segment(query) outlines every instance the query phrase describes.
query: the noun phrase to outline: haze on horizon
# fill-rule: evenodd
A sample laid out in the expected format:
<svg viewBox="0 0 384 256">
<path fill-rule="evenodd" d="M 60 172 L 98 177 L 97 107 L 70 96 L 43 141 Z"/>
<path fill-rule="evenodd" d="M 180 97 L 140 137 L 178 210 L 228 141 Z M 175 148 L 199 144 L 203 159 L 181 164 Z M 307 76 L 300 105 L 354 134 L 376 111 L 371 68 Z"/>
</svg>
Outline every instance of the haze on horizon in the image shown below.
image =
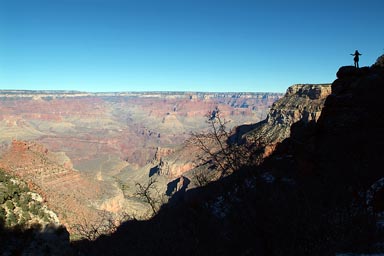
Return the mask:
<svg viewBox="0 0 384 256">
<path fill-rule="evenodd" d="M 334 80 L 337 69 L 344 65 L 353 65 L 352 53 L 357 49 L 361 52 L 360 66 L 370 66 L 384 51 L 384 40 L 382 12 L 383 5 L 381 0 L 361 2 L 344 0 L 307 2 L 297 1 L 270 1 L 262 3 L 245 0 L 230 1 L 202 0 L 127 1 L 119 0 L 60 0 L 56 1 L 40 0 L 32 1 L 24 0 L 0 1 L 0 89 L 59 90 L 71 90 L 97 92 L 130 91 L 201 91 L 284 92 L 288 86 L 298 83 L 328 83 Z"/>
</svg>

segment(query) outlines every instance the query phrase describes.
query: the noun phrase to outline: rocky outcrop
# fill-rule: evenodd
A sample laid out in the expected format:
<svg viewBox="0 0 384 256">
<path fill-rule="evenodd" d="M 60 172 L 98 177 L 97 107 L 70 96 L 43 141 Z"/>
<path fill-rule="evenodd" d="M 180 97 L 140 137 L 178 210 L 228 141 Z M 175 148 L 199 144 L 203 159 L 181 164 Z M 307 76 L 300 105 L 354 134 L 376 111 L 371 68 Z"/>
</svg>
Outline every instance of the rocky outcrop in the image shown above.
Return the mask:
<svg viewBox="0 0 384 256">
<path fill-rule="evenodd" d="M 168 148 L 164 148 L 158 147 L 155 154 L 154 160 L 156 161 L 160 161 L 162 158 L 167 156 L 173 153 L 174 151 L 174 149 Z"/>
<path fill-rule="evenodd" d="M 326 177 L 333 182 L 338 182 L 342 180 L 347 189 L 358 193 L 369 190 L 371 186 L 383 177 L 381 169 L 383 155 L 384 129 L 382 103 L 382 95 L 384 95 L 384 68 L 373 66 L 360 69 L 348 67 L 342 67 L 338 72 L 338 78 L 332 85 L 332 93 L 327 99 L 312 140 L 309 140 L 305 149 L 307 162 L 312 162 L 312 170 L 314 174 Z M 349 70 L 349 74 L 345 74 L 344 70 Z"/>
<path fill-rule="evenodd" d="M 277 144 L 290 136 L 291 132 L 291 126 L 299 121 L 307 124 L 313 122 L 317 122 L 321 114 L 326 98 L 331 92 L 331 84 L 297 84 L 288 88 L 285 96 L 280 99 L 273 104 L 265 120 L 259 123 L 252 125 L 246 125 L 237 127 L 235 132 L 231 139 L 233 141 L 248 141 L 248 142 L 261 140 L 266 145 L 263 157 L 269 156 L 274 150 Z"/>
<path fill-rule="evenodd" d="M 168 196 L 173 196 L 181 194 L 185 192 L 187 188 L 190 183 L 190 179 L 182 175 L 180 177 L 172 181 L 167 184 L 167 189 L 165 193 Z"/>
<path fill-rule="evenodd" d="M 331 84 L 325 84 L 313 85 L 307 84 L 305 85 L 294 85 L 288 88 L 284 97 L 273 104 L 269 114 L 268 115 L 266 121 L 269 125 L 275 126 L 290 127 L 294 123 L 300 121 L 307 123 L 314 121 L 316 122 L 320 115 L 326 98 L 331 92 Z M 285 137 L 286 133 L 281 136 Z"/>
<path fill-rule="evenodd" d="M 151 170 L 150 175 L 151 176 L 155 173 L 159 175 L 166 176 L 169 178 L 176 178 L 195 167 L 197 163 L 193 160 L 196 156 L 196 152 L 197 150 L 190 146 L 185 146 L 176 150 L 166 151 L 168 153 L 159 158 L 156 157 L 152 164 L 155 165 Z"/>
</svg>

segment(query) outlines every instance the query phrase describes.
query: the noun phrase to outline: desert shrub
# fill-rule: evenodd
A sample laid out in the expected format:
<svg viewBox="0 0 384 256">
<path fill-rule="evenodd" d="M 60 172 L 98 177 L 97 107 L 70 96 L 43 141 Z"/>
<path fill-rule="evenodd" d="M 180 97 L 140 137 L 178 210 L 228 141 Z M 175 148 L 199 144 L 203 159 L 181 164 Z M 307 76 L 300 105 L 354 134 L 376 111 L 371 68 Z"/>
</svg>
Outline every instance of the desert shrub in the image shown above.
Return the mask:
<svg viewBox="0 0 384 256">
<path fill-rule="evenodd" d="M 22 203 L 21 208 L 23 212 L 28 212 L 29 210 L 29 209 L 28 205 L 24 204 L 23 205 Z"/>
<path fill-rule="evenodd" d="M 21 191 L 19 186 L 11 182 L 7 184 L 7 189 L 8 197 L 13 198 L 18 198 L 20 195 Z"/>
<path fill-rule="evenodd" d="M 45 211 L 44 210 L 40 208 L 38 211 L 38 215 L 40 218 L 44 218 L 45 216 Z"/>
<path fill-rule="evenodd" d="M 21 185 L 20 188 L 20 192 L 25 193 L 30 191 L 28 187 L 25 185 Z"/>
<path fill-rule="evenodd" d="M 29 211 L 29 204 L 26 200 L 22 199 L 19 201 L 19 206 L 24 212 Z"/>
<path fill-rule="evenodd" d="M 7 200 L 5 204 L 7 208 L 11 211 L 13 211 L 15 207 L 13 202 L 11 200 Z"/>
<path fill-rule="evenodd" d="M 6 217 L 6 212 L 4 208 L 0 206 L 0 219 L 4 220 Z"/>
<path fill-rule="evenodd" d="M 16 207 L 21 207 L 21 204 L 20 197 L 15 197 L 13 200 L 14 203 Z"/>
<path fill-rule="evenodd" d="M 19 225 L 22 227 L 25 227 L 27 221 L 24 217 L 20 217 L 18 224 Z"/>
<path fill-rule="evenodd" d="M 10 225 L 8 226 L 11 226 L 17 224 L 18 220 L 16 215 L 12 212 L 9 212 L 7 217 L 7 221 L 9 221 Z"/>
<path fill-rule="evenodd" d="M 39 209 L 35 203 L 33 203 L 30 208 L 30 212 L 34 215 L 37 216 L 39 213 Z"/>
<path fill-rule="evenodd" d="M 3 182 L 7 180 L 6 174 L 0 169 L 0 182 Z"/>
<path fill-rule="evenodd" d="M 5 222 L 5 225 L 8 227 L 12 226 L 14 224 L 12 222 L 8 217 Z"/>
<path fill-rule="evenodd" d="M 26 221 L 29 221 L 31 219 L 30 214 L 28 211 L 23 211 L 22 216 Z"/>
<path fill-rule="evenodd" d="M 2 204 L 6 201 L 7 197 L 7 196 L 4 192 L 0 192 L 0 204 Z"/>
<path fill-rule="evenodd" d="M 49 217 L 45 214 L 43 218 L 43 221 L 49 223 L 47 222 L 51 222 L 50 221 Z"/>
</svg>

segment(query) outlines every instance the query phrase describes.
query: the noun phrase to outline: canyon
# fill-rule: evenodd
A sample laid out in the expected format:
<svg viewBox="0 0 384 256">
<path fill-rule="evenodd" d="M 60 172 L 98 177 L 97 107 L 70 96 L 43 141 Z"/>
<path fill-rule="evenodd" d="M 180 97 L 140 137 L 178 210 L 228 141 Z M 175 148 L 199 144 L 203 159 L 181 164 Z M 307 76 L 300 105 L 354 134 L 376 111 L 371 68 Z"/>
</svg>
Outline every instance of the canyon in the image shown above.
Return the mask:
<svg viewBox="0 0 384 256">
<path fill-rule="evenodd" d="M 219 108 L 228 122 L 228 128 L 260 121 L 265 118 L 272 104 L 283 96 L 279 93 L 213 93 L 191 92 L 133 92 L 95 93 L 71 91 L 21 91 L 1 90 L 0 95 L 0 168 L 28 183 L 31 189 L 41 194 L 49 207 L 57 213 L 62 224 L 73 234 L 73 226 L 88 220 L 98 221 L 100 213 L 107 212 L 115 217 L 123 212 L 139 218 L 148 215 L 148 206 L 136 197 L 136 183 L 146 183 L 150 177 L 150 171 L 161 162 L 171 164 L 163 161 L 167 155 L 184 155 L 184 160 L 170 165 L 170 171 L 164 172 L 157 178 L 159 191 L 166 192 L 168 183 L 194 168 L 191 163 L 190 150 L 180 150 L 186 148 L 184 142 L 190 137 L 191 133 L 206 130 L 207 115 L 215 108 Z"/>
<path fill-rule="evenodd" d="M 233 126 L 246 123 L 254 123 L 264 119 L 271 104 L 283 95 L 276 93 L 180 93 L 176 92 L 110 93 L 87 93 L 60 91 L 56 92 L 46 91 L 0 91 L 0 129 L 1 135 L 0 142 L 5 148 L 13 139 L 20 140 L 32 140 L 46 146 L 50 151 L 59 152 L 64 152 L 75 168 L 83 172 L 96 173 L 102 161 L 109 168 L 99 169 L 102 173 L 107 172 L 116 173 L 124 166 L 134 169 L 145 165 L 155 154 L 157 148 L 178 145 L 185 141 L 192 131 L 204 129 L 206 114 L 218 106 Z"/>
<path fill-rule="evenodd" d="M 222 93 L 213 105 L 210 96 L 201 98 L 181 93 L 163 95 L 154 109 L 145 97 L 155 98 L 156 93 L 147 93 L 143 96 L 134 96 L 132 101 L 143 111 L 136 115 L 124 108 L 106 113 L 103 96 L 126 107 L 125 101 L 110 95 L 96 96 L 81 92 L 80 101 L 87 100 L 88 113 L 81 112 L 87 107 L 80 104 L 74 92 L 48 92 L 27 92 L 15 97 L 14 93 L 4 92 L 2 126 L 5 135 L 1 147 L 0 168 L 13 180 L 22 179 L 30 189 L 42 195 L 44 202 L 57 213 L 65 228 L 28 229 L 24 231 L 0 226 L 0 234 L 6 243 L 4 252 L 19 252 L 21 243 L 25 246 L 23 252 L 52 252 L 56 255 L 173 255 L 182 252 L 186 255 L 351 255 L 355 253 L 384 251 L 383 202 L 384 180 L 380 166 L 383 156 L 382 112 L 380 104 L 384 86 L 384 64 L 382 55 L 373 66 L 359 68 L 348 66 L 341 67 L 336 73 L 337 79 L 331 84 L 299 84 L 289 87 L 284 96 L 274 94 L 262 120 L 258 122 L 249 121 L 247 114 L 256 110 L 241 97 L 223 97 Z M 262 160 L 253 163 L 247 162 L 229 174 L 199 186 L 193 183 L 193 171 L 216 172 L 214 158 L 199 165 L 199 147 L 194 148 L 187 138 L 195 132 L 212 133 L 208 126 L 196 124 L 196 130 L 175 124 L 185 124 L 188 114 L 179 115 L 180 105 L 173 104 L 176 97 L 186 103 L 195 100 L 199 102 L 194 116 L 209 121 L 217 117 L 218 109 L 227 120 L 235 120 L 234 115 L 242 120 L 233 126 L 233 121 L 224 140 L 219 140 L 243 153 L 245 148 L 253 151 L 245 156 Z M 107 234 L 73 239 L 72 224 L 81 224 L 81 220 L 100 217 L 99 213 L 117 213 L 136 206 L 145 216 L 145 202 L 134 196 L 133 187 L 146 189 L 146 184 L 157 184 L 155 191 L 169 195 L 168 202 L 155 209 L 149 218 L 140 219 L 133 215 L 119 223 Z M 123 114 L 124 126 L 140 128 L 132 132 L 140 143 L 139 148 L 123 151 L 118 134 L 124 131 L 125 136 L 129 133 L 118 125 L 116 114 Z M 77 108 L 52 107 L 49 101 L 78 102 Z M 88 139 L 95 146 L 83 157 L 74 154 L 88 149 L 84 145 Z M 54 122 L 51 114 L 62 109 L 71 109 Z M 48 115 L 33 115 L 35 109 L 26 107 L 41 102 L 39 111 Z M 54 137 L 62 131 L 62 145 L 53 143 Z M 15 138 L 11 128 L 24 131 L 23 137 Z M 172 128 L 168 133 L 159 132 L 165 123 Z M 147 119 L 160 121 L 154 128 Z M 100 126 L 92 130 L 89 125 L 96 123 Z M 41 128 L 51 134 L 42 136 Z M 171 95 L 168 106 L 161 108 Z M 102 130 L 102 125 L 116 128 Z M 24 115 L 15 114 L 23 108 Z M 69 210 L 79 214 L 64 214 Z M 165 122 L 168 116 L 172 118 L 170 123 Z M 106 136 L 113 135 L 111 142 Z M 263 96 L 258 99 L 264 100 L 269 97 Z M 135 137 L 127 142 L 135 142 Z"/>
<path fill-rule="evenodd" d="M 26 182 L 32 190 L 42 195 L 47 206 L 57 213 L 61 223 L 71 234 L 73 239 L 77 238 L 76 227 L 104 222 L 107 213 L 109 218 L 117 220 L 123 214 L 138 219 L 145 219 L 151 216 L 151 205 L 137 195 L 138 184 L 145 186 L 148 182 L 155 181 L 156 198 L 161 198 L 163 204 L 177 192 L 192 189 L 197 186 L 196 173 L 213 173 L 209 165 L 199 165 L 199 156 L 205 153 L 198 147 L 191 145 L 188 141 L 192 134 L 211 132 L 207 122 L 209 114 L 219 109 L 232 140 L 239 143 L 261 139 L 266 143 L 261 157 L 265 158 L 272 154 L 277 145 L 290 136 L 290 129 L 293 123 L 300 121 L 310 122 L 318 120 L 326 98 L 331 92 L 331 84 L 297 84 L 288 88 L 285 95 L 276 93 L 190 93 L 168 92 L 118 93 L 91 93 L 67 91 L 1 91 L 0 96 L 1 117 L 0 115 L 1 147 L 0 168 Z"/>
</svg>

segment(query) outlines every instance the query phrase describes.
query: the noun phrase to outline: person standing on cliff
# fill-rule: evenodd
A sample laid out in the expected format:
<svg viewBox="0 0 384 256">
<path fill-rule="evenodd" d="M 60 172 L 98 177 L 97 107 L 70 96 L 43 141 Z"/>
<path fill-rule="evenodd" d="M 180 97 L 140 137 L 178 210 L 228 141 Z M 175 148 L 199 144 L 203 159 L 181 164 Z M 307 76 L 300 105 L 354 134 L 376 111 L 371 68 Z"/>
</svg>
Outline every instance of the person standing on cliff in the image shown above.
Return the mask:
<svg viewBox="0 0 384 256">
<path fill-rule="evenodd" d="M 353 56 L 354 56 L 354 64 L 356 68 L 359 68 L 359 63 L 358 65 L 359 59 L 359 55 L 363 55 L 359 53 L 357 49 L 354 54 L 349 54 Z"/>
</svg>

